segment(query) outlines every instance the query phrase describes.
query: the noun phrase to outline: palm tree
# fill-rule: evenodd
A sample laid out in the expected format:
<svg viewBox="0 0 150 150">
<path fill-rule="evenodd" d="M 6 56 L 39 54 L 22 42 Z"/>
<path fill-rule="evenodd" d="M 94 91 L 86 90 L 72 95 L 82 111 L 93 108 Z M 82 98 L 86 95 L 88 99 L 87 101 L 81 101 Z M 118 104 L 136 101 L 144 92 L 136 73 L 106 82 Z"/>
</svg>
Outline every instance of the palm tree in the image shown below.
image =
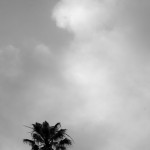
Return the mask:
<svg viewBox="0 0 150 150">
<path fill-rule="evenodd" d="M 44 121 L 46 122 L 40 123 L 36 122 L 36 123 L 31 125 L 34 127 L 30 127 L 28 128 L 32 129 L 31 134 L 32 139 L 24 139 L 23 142 L 29 144 L 32 148 L 32 150 L 66 150 L 68 146 L 71 146 L 72 144 L 72 138 L 66 133 L 66 129 L 61 129 L 61 125 L 62 124 L 58 123 L 53 126 L 50 126 L 48 122 Z"/>
</svg>

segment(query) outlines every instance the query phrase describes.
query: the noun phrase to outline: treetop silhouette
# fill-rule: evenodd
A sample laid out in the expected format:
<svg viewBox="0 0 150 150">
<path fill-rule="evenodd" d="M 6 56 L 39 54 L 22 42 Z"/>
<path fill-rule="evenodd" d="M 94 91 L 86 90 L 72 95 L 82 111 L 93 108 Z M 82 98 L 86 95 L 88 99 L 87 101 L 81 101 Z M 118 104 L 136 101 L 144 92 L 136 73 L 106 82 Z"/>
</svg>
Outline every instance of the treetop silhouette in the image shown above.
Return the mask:
<svg viewBox="0 0 150 150">
<path fill-rule="evenodd" d="M 32 123 L 32 127 L 25 126 L 31 129 L 31 135 L 32 139 L 23 139 L 23 142 L 28 144 L 30 145 L 32 150 L 65 150 L 70 146 L 72 145 L 72 141 L 73 141 L 71 137 L 65 132 L 68 130 L 64 129 L 61 129 L 61 125 L 62 124 L 58 123 L 53 126 L 50 126 L 48 122 L 46 121 L 42 123 L 35 122 L 37 123 L 33 124 Z"/>
</svg>

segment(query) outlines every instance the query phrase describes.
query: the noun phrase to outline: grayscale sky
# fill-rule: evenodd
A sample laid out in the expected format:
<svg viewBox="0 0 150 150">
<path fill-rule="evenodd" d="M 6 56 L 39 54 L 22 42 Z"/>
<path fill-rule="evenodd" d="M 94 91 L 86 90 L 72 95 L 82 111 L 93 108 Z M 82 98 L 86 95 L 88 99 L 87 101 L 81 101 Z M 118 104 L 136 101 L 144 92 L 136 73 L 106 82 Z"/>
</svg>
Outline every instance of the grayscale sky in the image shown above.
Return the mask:
<svg viewBox="0 0 150 150">
<path fill-rule="evenodd" d="M 52 125 L 58 122 L 62 122 L 62 127 L 68 129 L 68 133 L 74 138 L 75 143 L 71 149 L 74 150 L 149 150 L 150 146 L 150 0 L 47 0 L 0 0 L 0 150 L 30 150 L 29 146 L 22 143 L 22 138 L 29 138 L 29 130 L 23 126 L 37 122 L 42 122 L 46 120 Z"/>
</svg>

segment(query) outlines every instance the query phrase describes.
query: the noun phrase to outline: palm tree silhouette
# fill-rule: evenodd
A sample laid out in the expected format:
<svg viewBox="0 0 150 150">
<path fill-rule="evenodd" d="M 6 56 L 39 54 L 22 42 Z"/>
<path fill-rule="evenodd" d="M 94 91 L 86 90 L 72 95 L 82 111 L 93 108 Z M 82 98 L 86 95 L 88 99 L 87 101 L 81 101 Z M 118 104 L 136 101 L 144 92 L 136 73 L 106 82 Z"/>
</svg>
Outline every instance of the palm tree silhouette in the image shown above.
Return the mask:
<svg viewBox="0 0 150 150">
<path fill-rule="evenodd" d="M 40 123 L 36 122 L 36 123 L 31 125 L 34 127 L 31 127 L 25 126 L 32 129 L 31 134 L 32 140 L 28 139 L 23 139 L 23 142 L 29 144 L 31 146 L 32 150 L 66 150 L 68 146 L 72 145 L 72 138 L 66 133 L 66 129 L 61 129 L 61 125 L 62 124 L 58 123 L 53 126 L 50 126 L 48 122 L 44 121 L 46 122 Z"/>
</svg>

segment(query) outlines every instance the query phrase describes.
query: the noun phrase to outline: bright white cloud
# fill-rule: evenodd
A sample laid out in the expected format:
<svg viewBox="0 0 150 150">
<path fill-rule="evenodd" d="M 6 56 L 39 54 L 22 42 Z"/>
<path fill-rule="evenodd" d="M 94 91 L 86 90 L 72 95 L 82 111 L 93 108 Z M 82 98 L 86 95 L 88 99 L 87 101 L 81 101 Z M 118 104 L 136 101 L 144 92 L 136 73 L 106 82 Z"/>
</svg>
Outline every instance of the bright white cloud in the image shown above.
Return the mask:
<svg viewBox="0 0 150 150">
<path fill-rule="evenodd" d="M 108 24 L 108 21 L 111 21 L 110 16 L 112 16 L 112 2 L 110 1 L 106 1 L 92 0 L 94 1 L 88 0 L 63 0 L 59 2 L 55 8 L 53 14 L 53 18 L 57 19 L 56 20 L 57 25 L 62 28 L 65 28 L 70 31 L 75 33 L 76 35 L 85 37 L 86 34 L 91 35 L 97 30 L 108 30 L 108 28 L 110 28 Z"/>
</svg>

